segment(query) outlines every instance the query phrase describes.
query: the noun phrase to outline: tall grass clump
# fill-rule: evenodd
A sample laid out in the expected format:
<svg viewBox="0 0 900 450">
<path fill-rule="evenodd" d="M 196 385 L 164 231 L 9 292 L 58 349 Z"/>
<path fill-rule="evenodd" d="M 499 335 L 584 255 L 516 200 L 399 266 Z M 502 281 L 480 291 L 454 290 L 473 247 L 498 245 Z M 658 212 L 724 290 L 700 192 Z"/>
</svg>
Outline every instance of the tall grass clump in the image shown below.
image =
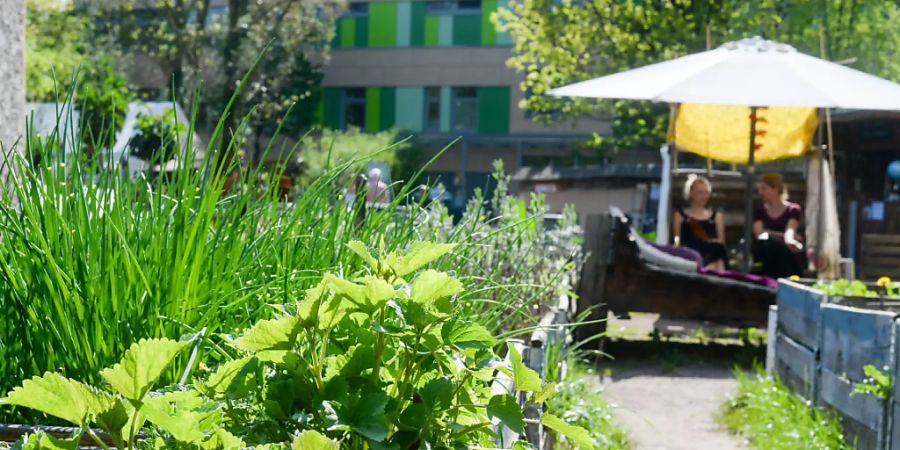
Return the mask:
<svg viewBox="0 0 900 450">
<path fill-rule="evenodd" d="M 745 437 L 752 448 L 771 450 L 807 448 L 806 449 L 838 450 L 854 448 L 843 438 L 841 425 L 834 416 L 817 408 L 811 407 L 802 399 L 792 393 L 776 379 L 767 378 L 760 368 L 754 375 L 749 375 L 740 370 L 735 370 L 738 386 L 737 394 L 724 405 L 721 421 L 733 432 Z"/>
<path fill-rule="evenodd" d="M 178 151 L 171 171 L 132 180 L 123 177 L 111 155 L 94 149 L 89 156 L 78 139 L 65 136 L 75 131 L 59 129 L 40 138 L 29 131 L 28 138 L 4 164 L 9 180 L 0 187 L 0 337 L 0 396 L 31 376 L 54 370 L 96 384 L 98 371 L 116 361 L 131 343 L 146 337 L 180 336 L 197 340 L 243 328 L 272 314 L 272 305 L 289 303 L 319 281 L 325 272 L 355 273 L 363 266 L 345 244 L 355 239 L 390 250 L 407 248 L 416 241 L 453 242 L 461 245 L 436 265 L 462 278 L 471 288 L 460 297 L 465 315 L 495 331 L 536 324 L 536 304 L 549 303 L 572 272 L 578 259 L 574 223 L 545 234 L 540 199 L 532 200 L 530 208 L 504 188 L 491 204 L 478 197 L 470 203 L 461 222 L 455 226 L 442 206 L 414 202 L 408 194 L 414 184 L 409 182 L 390 204 L 361 214 L 362 199 L 344 203 L 342 171 L 356 162 L 338 161 L 288 203 L 279 197 L 277 185 L 283 166 L 263 178 L 261 167 L 242 167 L 235 157 L 247 119 L 229 139 L 219 123 L 198 165 L 192 156 L 195 107 L 185 134 L 175 145 Z M 59 142 L 75 143 L 63 149 Z M 112 136 L 101 130 L 95 136 Z"/>
</svg>

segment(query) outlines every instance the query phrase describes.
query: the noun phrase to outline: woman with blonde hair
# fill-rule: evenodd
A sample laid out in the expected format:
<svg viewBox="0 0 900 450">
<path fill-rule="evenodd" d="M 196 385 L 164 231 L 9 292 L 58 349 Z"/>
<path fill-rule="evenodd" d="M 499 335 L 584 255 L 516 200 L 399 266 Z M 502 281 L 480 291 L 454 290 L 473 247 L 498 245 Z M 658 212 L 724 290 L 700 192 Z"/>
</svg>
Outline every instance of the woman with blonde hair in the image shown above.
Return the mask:
<svg viewBox="0 0 900 450">
<path fill-rule="evenodd" d="M 722 271 L 726 269 L 727 255 L 725 245 L 724 225 L 725 221 L 724 214 L 707 206 L 711 193 L 711 184 L 707 178 L 691 174 L 685 183 L 684 196 L 688 203 L 687 207 L 677 209 L 673 216 L 672 222 L 676 245 L 683 245 L 699 252 L 707 269 Z"/>
<path fill-rule="evenodd" d="M 803 262 L 803 245 L 798 231 L 802 214 L 801 208 L 798 204 L 789 202 L 783 179 L 778 173 L 765 173 L 759 179 L 758 194 L 763 204 L 753 212 L 753 231 L 756 238 L 754 245 L 754 260 L 762 265 L 761 274 L 775 278 L 787 277 L 801 274 Z"/>
</svg>

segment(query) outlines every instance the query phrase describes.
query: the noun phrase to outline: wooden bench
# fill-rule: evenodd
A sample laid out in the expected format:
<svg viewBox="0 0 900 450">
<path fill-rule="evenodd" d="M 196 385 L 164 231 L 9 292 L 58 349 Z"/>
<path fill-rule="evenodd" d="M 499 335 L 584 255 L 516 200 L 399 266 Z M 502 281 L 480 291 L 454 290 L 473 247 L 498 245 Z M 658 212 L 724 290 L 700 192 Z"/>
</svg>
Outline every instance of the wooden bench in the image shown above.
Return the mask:
<svg viewBox="0 0 900 450">
<path fill-rule="evenodd" d="M 874 234 L 862 234 L 859 260 L 860 274 L 860 278 L 866 280 L 873 280 L 883 276 L 887 276 L 895 279 L 900 277 L 900 235 Z"/>
</svg>

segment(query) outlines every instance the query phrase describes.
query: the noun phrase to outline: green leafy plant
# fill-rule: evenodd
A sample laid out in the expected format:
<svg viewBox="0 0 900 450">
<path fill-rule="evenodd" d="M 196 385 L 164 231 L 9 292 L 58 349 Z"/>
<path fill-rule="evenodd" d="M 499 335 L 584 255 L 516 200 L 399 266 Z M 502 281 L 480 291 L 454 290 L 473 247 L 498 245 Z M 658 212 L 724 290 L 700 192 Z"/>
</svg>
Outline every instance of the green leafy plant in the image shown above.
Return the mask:
<svg viewBox="0 0 900 450">
<path fill-rule="evenodd" d="M 602 392 L 590 379 L 597 376 L 594 370 L 576 362 L 572 361 L 569 365 L 572 369 L 565 380 L 561 381 L 557 386 L 555 395 L 549 400 L 546 407 L 548 412 L 564 419 L 569 423 L 579 426 L 588 431 L 588 439 L 596 449 L 621 450 L 630 449 L 631 445 L 626 434 L 615 422 L 612 416 L 612 407 L 603 399 Z M 574 441 L 562 435 L 554 435 L 554 449 L 559 450 L 582 448 L 580 441 Z"/>
<path fill-rule="evenodd" d="M 186 125 L 178 122 L 173 108 L 169 108 L 161 114 L 142 114 L 138 116 L 136 126 L 140 134 L 132 139 L 133 154 L 146 160 L 156 163 L 167 162 L 176 156 L 178 142 L 180 138 L 188 129 Z"/>
<path fill-rule="evenodd" d="M 0 404 L 26 407 L 64 420 L 79 428 L 75 435 L 64 443 L 51 443 L 52 437 L 46 436 L 38 437 L 38 447 L 47 448 L 73 446 L 79 442 L 82 433 L 88 434 L 103 449 L 109 448 L 94 432 L 90 426 L 98 426 L 111 435 L 117 449 L 134 448 L 136 434 L 146 419 L 165 429 L 180 433 L 183 427 L 192 424 L 179 424 L 179 419 L 167 413 L 166 403 L 178 399 L 187 403 L 188 394 L 174 392 L 157 396 L 147 396 L 150 390 L 185 344 L 166 339 L 142 340 L 133 344 L 119 363 L 102 371 L 101 375 L 111 390 L 99 389 L 52 372 L 27 380 L 1 400 Z M 199 403 L 195 401 L 190 404 L 199 408 Z M 199 411 L 194 419 L 201 419 Z M 196 433 L 189 437 L 197 438 Z"/>
<path fill-rule="evenodd" d="M 134 447 L 136 434 L 146 420 L 159 432 L 154 448 L 229 448 L 277 443 L 295 448 L 463 448 L 493 446 L 492 424 L 500 423 L 519 435 L 524 432 L 526 420 L 517 395 L 532 403 L 542 403 L 553 394 L 554 384 L 544 384 L 538 374 L 526 367 L 514 346 L 507 346 L 508 358 L 502 359 L 493 349 L 502 346 L 481 324 L 458 318 L 455 298 L 465 290 L 461 282 L 445 273 L 421 269 L 452 251 L 454 244 L 414 243 L 404 252 L 388 252 L 382 242 L 375 257 L 359 240 L 346 245 L 367 265 L 359 276 L 347 278 L 327 273 L 299 302 L 278 306 L 279 316 L 259 321 L 237 336 L 226 337 L 230 359 L 189 386 L 176 386 L 162 392 L 150 391 L 185 344 L 165 339 L 143 340 L 133 345 L 118 364 L 100 373 L 110 390 L 100 390 L 51 372 L 28 380 L 4 399 L 2 403 L 31 408 L 73 423 L 103 446 L 88 426 L 97 426 L 112 435 L 117 448 Z M 549 413 L 540 417 L 540 422 L 586 450 L 594 447 L 587 431 Z M 511 392 L 492 391 L 496 374 L 503 373 L 514 382 Z"/>
<path fill-rule="evenodd" d="M 889 400 L 892 388 L 892 381 L 889 373 L 883 372 L 873 365 L 865 365 L 863 368 L 864 372 L 867 377 L 864 381 L 855 385 L 852 395 L 861 394 L 866 394 L 873 395 L 882 400 Z"/>
<path fill-rule="evenodd" d="M 877 297 L 878 293 L 870 289 L 862 282 L 858 280 L 853 280 L 839 279 L 831 281 L 821 281 L 813 285 L 813 289 L 821 290 L 831 295 L 858 297 Z"/>
</svg>

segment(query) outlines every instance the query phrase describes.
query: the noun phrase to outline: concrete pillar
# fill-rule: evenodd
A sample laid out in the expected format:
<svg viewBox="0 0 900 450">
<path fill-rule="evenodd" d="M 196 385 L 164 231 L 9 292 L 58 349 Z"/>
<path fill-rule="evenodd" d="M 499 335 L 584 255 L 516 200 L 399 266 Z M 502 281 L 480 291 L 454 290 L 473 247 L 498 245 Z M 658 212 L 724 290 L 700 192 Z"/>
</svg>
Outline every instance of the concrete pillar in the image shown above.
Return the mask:
<svg viewBox="0 0 900 450">
<path fill-rule="evenodd" d="M 7 152 L 12 146 L 23 134 L 25 117 L 25 68 L 24 61 L 25 39 L 25 0 L 0 0 L 0 81 L 0 127 L 0 143 Z M 22 144 L 18 147 L 20 151 Z"/>
</svg>

